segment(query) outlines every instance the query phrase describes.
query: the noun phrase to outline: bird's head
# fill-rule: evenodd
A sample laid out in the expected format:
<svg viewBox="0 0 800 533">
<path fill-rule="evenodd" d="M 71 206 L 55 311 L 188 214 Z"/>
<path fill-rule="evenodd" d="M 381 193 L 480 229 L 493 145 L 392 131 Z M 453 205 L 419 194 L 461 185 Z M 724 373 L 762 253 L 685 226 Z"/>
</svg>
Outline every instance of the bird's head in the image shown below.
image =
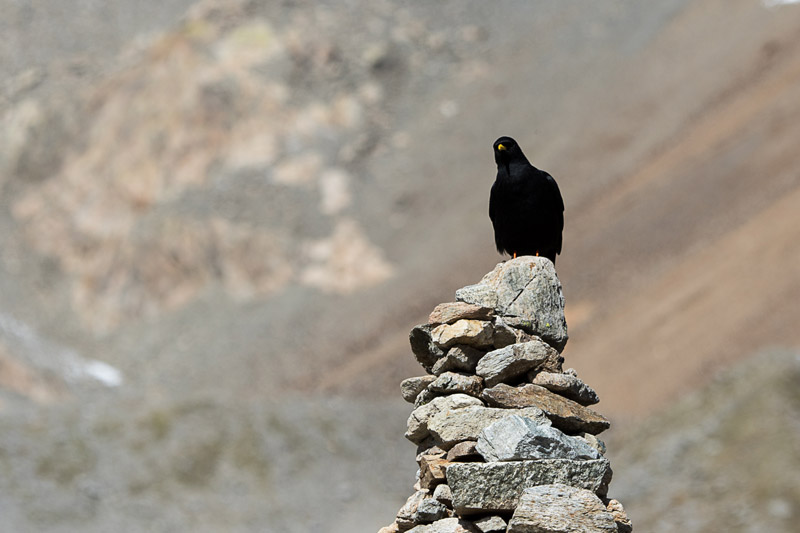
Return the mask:
<svg viewBox="0 0 800 533">
<path fill-rule="evenodd" d="M 503 136 L 496 140 L 493 145 L 495 160 L 497 164 L 505 164 L 521 157 L 524 160 L 526 160 L 524 155 L 515 140 L 511 137 Z"/>
</svg>

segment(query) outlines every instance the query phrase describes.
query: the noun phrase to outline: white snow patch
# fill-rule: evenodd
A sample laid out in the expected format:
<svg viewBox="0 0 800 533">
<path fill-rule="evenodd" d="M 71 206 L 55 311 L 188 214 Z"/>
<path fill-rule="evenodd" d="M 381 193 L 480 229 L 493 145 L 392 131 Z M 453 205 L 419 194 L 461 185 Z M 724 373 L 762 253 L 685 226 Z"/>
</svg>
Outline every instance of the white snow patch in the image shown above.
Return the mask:
<svg viewBox="0 0 800 533">
<path fill-rule="evenodd" d="M 764 7 L 771 8 L 777 7 L 785 5 L 796 4 L 800 3 L 800 0 L 762 0 L 762 4 Z"/>
</svg>

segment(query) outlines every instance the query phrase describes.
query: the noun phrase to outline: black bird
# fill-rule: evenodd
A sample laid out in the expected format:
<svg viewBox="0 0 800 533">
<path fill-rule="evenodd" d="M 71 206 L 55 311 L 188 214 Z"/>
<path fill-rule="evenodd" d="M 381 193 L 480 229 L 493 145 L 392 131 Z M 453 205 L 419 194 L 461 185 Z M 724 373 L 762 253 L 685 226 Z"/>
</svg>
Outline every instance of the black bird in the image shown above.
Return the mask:
<svg viewBox="0 0 800 533">
<path fill-rule="evenodd" d="M 490 191 L 489 215 L 493 224 L 497 251 L 514 256 L 533 255 L 548 257 L 555 265 L 556 256 L 562 249 L 563 214 L 564 204 L 557 184 L 553 177 L 531 165 L 514 139 L 500 136 L 493 144 L 494 155 L 498 170 L 496 179 Z"/>
</svg>

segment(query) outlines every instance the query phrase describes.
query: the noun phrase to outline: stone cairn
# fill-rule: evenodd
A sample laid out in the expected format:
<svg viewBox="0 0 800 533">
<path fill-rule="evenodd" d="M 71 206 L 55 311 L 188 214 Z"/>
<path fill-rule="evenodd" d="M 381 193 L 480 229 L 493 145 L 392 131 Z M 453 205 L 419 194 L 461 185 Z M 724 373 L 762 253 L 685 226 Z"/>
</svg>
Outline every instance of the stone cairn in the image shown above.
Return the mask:
<svg viewBox="0 0 800 533">
<path fill-rule="evenodd" d="M 603 442 L 595 436 L 609 427 L 609 420 L 587 407 L 599 401 L 596 393 L 579 379 L 574 369 L 563 370 L 561 353 L 568 339 L 563 292 L 552 262 L 544 258 L 525 256 L 501 263 L 478 283 L 456 291 L 456 302 L 437 305 L 425 325 L 416 326 L 410 333 L 411 351 L 429 374 L 404 380 L 401 385 L 402 398 L 414 404 L 405 437 L 418 446 L 416 491 L 401 508 L 394 523 L 381 529 L 379 533 L 535 533 L 632 532 L 632 527 L 620 502 L 606 497 L 612 473 Z"/>
</svg>

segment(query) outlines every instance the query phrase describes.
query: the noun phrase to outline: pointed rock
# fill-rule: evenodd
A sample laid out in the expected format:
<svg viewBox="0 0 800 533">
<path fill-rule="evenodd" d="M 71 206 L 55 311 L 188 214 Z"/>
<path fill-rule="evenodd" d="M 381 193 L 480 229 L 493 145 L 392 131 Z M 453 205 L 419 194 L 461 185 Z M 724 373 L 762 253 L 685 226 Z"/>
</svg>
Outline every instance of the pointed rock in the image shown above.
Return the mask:
<svg viewBox="0 0 800 533">
<path fill-rule="evenodd" d="M 484 276 L 478 284 L 459 289 L 456 293 L 456 300 L 482 306 L 494 308 L 496 313 L 503 316 L 507 323 L 540 337 L 560 352 L 564 347 L 568 338 L 566 321 L 564 317 L 564 298 L 561 285 L 552 262 L 542 257 L 523 256 L 498 264 L 493 271 Z"/>
<path fill-rule="evenodd" d="M 474 521 L 476 528 L 482 533 L 505 533 L 507 528 L 507 524 L 505 520 L 499 516 L 493 515 L 495 516 L 487 516 Z"/>
<path fill-rule="evenodd" d="M 593 492 L 562 484 L 552 484 L 526 489 L 523 493 L 508 527 L 507 533 L 617 533 L 617 527 L 612 516 L 606 509 L 602 502 Z"/>
<path fill-rule="evenodd" d="M 448 517 L 448 510 L 446 506 L 434 498 L 424 498 L 419 504 L 416 512 L 414 516 L 414 521 L 418 524 L 422 524 L 431 523 L 444 518 Z"/>
<path fill-rule="evenodd" d="M 454 461 L 465 462 L 478 460 L 482 459 L 476 448 L 477 441 L 463 441 L 454 445 L 447 453 L 447 459 L 452 462 Z"/>
<path fill-rule="evenodd" d="M 598 413 L 573 401 L 551 392 L 541 386 L 529 384 L 519 387 L 512 387 L 502 383 L 491 388 L 484 389 L 481 396 L 490 406 L 504 408 L 522 408 L 532 406 L 540 408 L 557 428 L 569 433 L 587 432 L 596 435 L 609 428 L 611 423 Z"/>
<path fill-rule="evenodd" d="M 512 327 L 505 322 L 503 317 L 495 317 L 494 326 L 494 341 L 493 345 L 497 349 L 513 344 L 527 342 L 532 340 L 536 337 L 520 329 Z"/>
</svg>

